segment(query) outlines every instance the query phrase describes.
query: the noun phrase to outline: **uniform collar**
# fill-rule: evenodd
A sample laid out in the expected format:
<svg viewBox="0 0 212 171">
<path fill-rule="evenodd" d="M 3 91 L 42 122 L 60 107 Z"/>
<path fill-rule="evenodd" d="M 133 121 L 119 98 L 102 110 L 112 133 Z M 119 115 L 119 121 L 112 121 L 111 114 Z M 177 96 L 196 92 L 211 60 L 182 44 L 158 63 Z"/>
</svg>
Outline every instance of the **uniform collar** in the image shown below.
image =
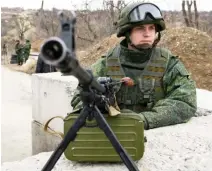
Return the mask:
<svg viewBox="0 0 212 171">
<path fill-rule="evenodd" d="M 149 60 L 151 55 L 151 53 L 153 49 L 151 47 L 151 49 L 135 50 L 130 49 L 126 46 L 128 46 L 127 43 L 126 39 L 125 39 L 120 42 L 120 59 L 123 61 L 134 63 L 143 63 Z"/>
</svg>

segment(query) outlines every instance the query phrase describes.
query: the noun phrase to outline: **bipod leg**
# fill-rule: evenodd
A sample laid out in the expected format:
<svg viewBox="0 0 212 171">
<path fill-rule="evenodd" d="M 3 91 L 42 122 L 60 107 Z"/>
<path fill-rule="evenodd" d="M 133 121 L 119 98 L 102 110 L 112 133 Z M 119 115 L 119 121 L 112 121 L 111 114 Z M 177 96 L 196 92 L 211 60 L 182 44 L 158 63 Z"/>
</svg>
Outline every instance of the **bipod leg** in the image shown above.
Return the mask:
<svg viewBox="0 0 212 171">
<path fill-rule="evenodd" d="M 66 149 L 70 142 L 74 140 L 77 134 L 77 133 L 81 127 L 85 124 L 87 116 L 88 116 L 90 112 L 90 108 L 86 106 L 85 106 L 80 113 L 79 117 L 77 119 L 70 129 L 69 130 L 66 135 L 62 141 L 58 146 L 57 148 L 50 157 L 46 164 L 45 165 L 42 169 L 42 171 L 51 171 L 56 163 L 59 159 L 62 154 Z"/>
<path fill-rule="evenodd" d="M 115 149 L 117 153 L 118 153 L 122 160 L 125 164 L 129 171 L 139 171 L 139 170 L 132 159 L 127 153 L 126 151 L 120 143 L 117 138 L 113 131 L 110 127 L 100 111 L 96 105 L 95 107 L 94 107 L 96 111 L 94 112 L 94 116 L 100 128 L 101 129 L 102 129 L 107 137 L 108 138 Z"/>
</svg>

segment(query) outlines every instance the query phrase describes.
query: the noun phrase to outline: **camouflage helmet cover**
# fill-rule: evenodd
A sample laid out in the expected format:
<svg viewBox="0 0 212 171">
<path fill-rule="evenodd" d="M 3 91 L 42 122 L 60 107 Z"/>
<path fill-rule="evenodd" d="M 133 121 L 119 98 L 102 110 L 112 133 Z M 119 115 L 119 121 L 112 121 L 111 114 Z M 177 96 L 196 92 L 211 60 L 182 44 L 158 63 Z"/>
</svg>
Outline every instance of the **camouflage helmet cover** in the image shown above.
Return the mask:
<svg viewBox="0 0 212 171">
<path fill-rule="evenodd" d="M 157 26 L 157 31 L 161 31 L 165 29 L 165 23 L 160 10 L 155 4 L 151 3 L 146 3 L 136 2 L 138 3 L 133 3 L 125 7 L 121 12 L 119 16 L 119 18 L 117 22 L 117 37 L 125 36 L 125 33 L 135 26 L 143 24 L 156 24 Z M 151 14 L 147 16 L 147 14 Z"/>
</svg>

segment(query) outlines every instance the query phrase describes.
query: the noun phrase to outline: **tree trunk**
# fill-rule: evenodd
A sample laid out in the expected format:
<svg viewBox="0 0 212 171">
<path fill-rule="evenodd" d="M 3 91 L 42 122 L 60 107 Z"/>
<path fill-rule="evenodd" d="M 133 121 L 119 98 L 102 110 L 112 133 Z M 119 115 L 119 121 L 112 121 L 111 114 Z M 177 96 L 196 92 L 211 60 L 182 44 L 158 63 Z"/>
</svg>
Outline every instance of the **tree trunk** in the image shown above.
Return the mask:
<svg viewBox="0 0 212 171">
<path fill-rule="evenodd" d="M 194 0 L 194 4 L 195 18 L 195 25 L 198 30 L 199 28 L 199 14 L 197 10 L 196 0 Z"/>
<path fill-rule="evenodd" d="M 190 27 L 190 25 L 187 14 L 185 8 L 185 0 L 183 0 L 182 3 L 182 10 L 184 19 L 187 27 Z"/>
<path fill-rule="evenodd" d="M 191 8 L 193 3 L 194 2 L 190 1 L 190 4 L 188 0 L 187 1 L 188 15 L 189 20 L 189 24 L 192 28 L 193 26 L 193 22 L 192 17 Z"/>
</svg>

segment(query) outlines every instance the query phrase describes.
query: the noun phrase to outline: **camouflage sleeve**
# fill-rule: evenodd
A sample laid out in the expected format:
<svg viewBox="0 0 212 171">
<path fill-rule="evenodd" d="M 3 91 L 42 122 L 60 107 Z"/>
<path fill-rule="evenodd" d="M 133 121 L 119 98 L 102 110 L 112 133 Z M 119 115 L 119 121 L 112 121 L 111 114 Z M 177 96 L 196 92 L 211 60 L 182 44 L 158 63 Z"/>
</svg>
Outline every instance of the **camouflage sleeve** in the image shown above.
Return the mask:
<svg viewBox="0 0 212 171">
<path fill-rule="evenodd" d="M 188 122 L 187 121 L 195 114 L 197 108 L 196 99 L 196 90 L 195 83 L 190 77 L 188 72 L 182 63 L 177 58 L 173 57 L 170 60 L 167 70 L 164 76 L 163 81 L 165 92 L 166 94 L 165 99 L 159 100 L 152 109 L 151 111 L 143 112 L 142 113 L 144 116 L 147 122 L 147 129 L 155 128 L 165 126 Z"/>
<path fill-rule="evenodd" d="M 101 58 L 95 63 L 91 66 L 91 69 L 93 73 L 94 77 L 101 77 L 106 76 L 106 59 L 104 56 Z"/>
</svg>

